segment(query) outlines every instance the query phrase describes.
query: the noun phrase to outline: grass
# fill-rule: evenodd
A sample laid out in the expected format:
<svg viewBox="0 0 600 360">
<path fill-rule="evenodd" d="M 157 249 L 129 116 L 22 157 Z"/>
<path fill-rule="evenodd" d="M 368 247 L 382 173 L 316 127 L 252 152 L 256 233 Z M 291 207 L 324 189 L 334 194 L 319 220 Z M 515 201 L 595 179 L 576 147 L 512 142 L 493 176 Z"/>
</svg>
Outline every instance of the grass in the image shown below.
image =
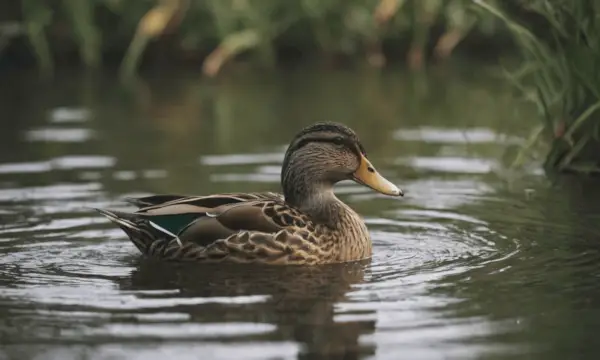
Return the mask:
<svg viewBox="0 0 600 360">
<path fill-rule="evenodd" d="M 411 67 L 418 68 L 423 66 L 431 49 L 434 56 L 440 59 L 447 59 L 462 40 L 474 32 L 488 37 L 498 30 L 498 21 L 493 16 L 477 14 L 471 7 L 472 0 L 298 0 L 292 1 L 264 0 L 142 0 L 137 1 L 115 0 L 22 0 L 22 21 L 25 25 L 30 44 L 40 69 L 45 73 L 52 73 L 57 52 L 64 48 L 65 42 L 77 45 L 80 62 L 91 68 L 101 66 L 103 54 L 122 47 L 121 73 L 125 77 L 133 76 L 151 46 L 156 53 L 176 51 L 190 57 L 199 54 L 206 76 L 216 76 L 224 65 L 241 54 L 248 54 L 252 61 L 272 67 L 277 61 L 277 51 L 281 49 L 297 49 L 331 60 L 341 57 L 362 59 L 372 66 L 382 67 L 390 60 L 386 53 L 408 46 L 405 55 Z"/>
<path fill-rule="evenodd" d="M 487 13 L 501 19 L 508 27 L 513 35 L 524 58 L 522 68 L 507 75 L 527 99 L 534 102 L 538 108 L 541 125 L 534 130 L 529 147 L 525 148 L 518 160 L 525 158 L 528 150 L 541 142 L 549 145 L 544 167 L 550 171 L 569 171 L 583 173 L 596 173 L 600 171 L 600 3 L 594 0 L 571 1 L 567 0 L 529 0 L 520 2 L 525 9 L 542 20 L 543 31 L 537 31 L 512 19 L 499 9 L 486 1 L 476 1 L 477 5 Z"/>
</svg>

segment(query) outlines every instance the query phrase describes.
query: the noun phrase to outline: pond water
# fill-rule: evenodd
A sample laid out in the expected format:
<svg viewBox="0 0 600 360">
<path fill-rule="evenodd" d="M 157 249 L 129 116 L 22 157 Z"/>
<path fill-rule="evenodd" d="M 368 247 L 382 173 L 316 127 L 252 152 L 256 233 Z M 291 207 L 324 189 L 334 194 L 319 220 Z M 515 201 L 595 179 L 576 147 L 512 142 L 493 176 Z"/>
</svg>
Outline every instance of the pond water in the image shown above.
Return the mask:
<svg viewBox="0 0 600 360">
<path fill-rule="evenodd" d="M 4 76 L 0 101 L 0 359 L 274 359 L 343 358 L 412 359 L 469 358 L 488 359 L 517 358 L 540 359 L 591 358 L 600 352 L 595 338 L 600 328 L 600 188 L 593 181 L 569 178 L 550 179 L 534 164 L 516 172 L 506 166 L 537 121 L 533 109 L 515 100 L 508 88 L 482 68 L 475 76 L 470 67 L 437 69 L 426 75 L 391 70 L 387 72 L 294 70 L 275 74 L 236 74 L 211 81 L 203 80 L 197 72 L 174 71 L 151 74 L 124 89 L 111 75 L 59 74 L 51 81 L 41 82 L 32 74 L 16 73 Z M 122 197 L 158 193 L 206 194 L 216 192 L 278 190 L 280 164 L 286 144 L 301 127 L 320 120 L 342 121 L 357 130 L 375 166 L 407 192 L 405 198 L 386 198 L 353 183 L 339 184 L 337 194 L 365 217 L 374 242 L 374 256 L 367 264 L 274 268 L 167 264 L 142 258 L 123 232 L 89 208 L 131 209 L 121 201 Z"/>
</svg>

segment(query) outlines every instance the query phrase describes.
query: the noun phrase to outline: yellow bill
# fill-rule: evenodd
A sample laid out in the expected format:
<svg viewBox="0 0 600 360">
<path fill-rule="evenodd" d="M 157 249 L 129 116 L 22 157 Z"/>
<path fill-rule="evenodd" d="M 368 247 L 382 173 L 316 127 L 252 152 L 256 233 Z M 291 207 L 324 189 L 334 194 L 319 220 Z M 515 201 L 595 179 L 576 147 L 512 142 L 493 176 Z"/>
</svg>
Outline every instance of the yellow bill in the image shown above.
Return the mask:
<svg viewBox="0 0 600 360">
<path fill-rule="evenodd" d="M 372 189 L 385 195 L 398 196 L 402 196 L 404 195 L 403 191 L 379 174 L 377 171 L 365 156 L 361 155 L 361 162 L 359 167 L 353 174 L 353 180 Z"/>
</svg>

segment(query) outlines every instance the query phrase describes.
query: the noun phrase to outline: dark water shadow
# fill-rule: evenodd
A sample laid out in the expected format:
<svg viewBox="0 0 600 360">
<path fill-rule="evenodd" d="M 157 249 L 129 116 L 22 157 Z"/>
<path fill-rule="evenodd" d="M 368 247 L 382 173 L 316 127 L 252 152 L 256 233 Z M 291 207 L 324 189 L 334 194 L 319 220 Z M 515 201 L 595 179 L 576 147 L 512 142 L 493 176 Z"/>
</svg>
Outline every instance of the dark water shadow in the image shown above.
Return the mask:
<svg viewBox="0 0 600 360">
<path fill-rule="evenodd" d="M 284 267 L 166 263 L 148 259 L 139 259 L 131 276 L 119 280 L 120 291 L 133 291 L 139 296 L 152 296 L 153 291 L 173 290 L 165 296 L 183 298 L 204 298 L 206 302 L 184 307 L 175 306 L 169 310 L 190 314 L 190 322 L 205 323 L 223 323 L 232 322 L 267 323 L 276 325 L 276 330 L 268 340 L 293 341 L 300 344 L 301 350 L 298 358 L 335 358 L 352 359 L 374 354 L 374 348 L 359 343 L 359 337 L 364 334 L 374 333 L 375 321 L 355 321 L 335 322 L 335 304 L 344 299 L 353 286 L 364 282 L 368 271 L 366 262 L 312 267 L 294 266 Z M 210 301 L 219 298 L 233 299 L 247 296 L 264 296 L 264 301 L 245 303 Z"/>
</svg>

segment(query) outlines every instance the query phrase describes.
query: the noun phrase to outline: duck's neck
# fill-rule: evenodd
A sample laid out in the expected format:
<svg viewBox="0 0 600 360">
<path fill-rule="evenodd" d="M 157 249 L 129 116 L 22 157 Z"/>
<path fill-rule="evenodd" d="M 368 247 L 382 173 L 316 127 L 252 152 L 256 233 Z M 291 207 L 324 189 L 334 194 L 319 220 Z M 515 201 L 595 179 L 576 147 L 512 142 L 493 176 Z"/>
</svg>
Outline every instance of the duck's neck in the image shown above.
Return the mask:
<svg viewBox="0 0 600 360">
<path fill-rule="evenodd" d="M 332 228 L 337 228 L 343 220 L 352 210 L 340 200 L 335 195 L 331 186 L 320 189 L 316 189 L 307 193 L 300 199 L 291 204 L 303 212 L 309 215 L 315 222 L 327 225 Z"/>
<path fill-rule="evenodd" d="M 334 183 L 323 179 L 318 172 L 319 168 L 311 169 L 298 169 L 292 168 L 282 174 L 282 185 L 286 203 L 287 203 L 307 214 L 316 222 L 324 224 L 334 228 L 338 226 L 342 220 L 354 211 L 336 197 L 333 191 Z"/>
</svg>

